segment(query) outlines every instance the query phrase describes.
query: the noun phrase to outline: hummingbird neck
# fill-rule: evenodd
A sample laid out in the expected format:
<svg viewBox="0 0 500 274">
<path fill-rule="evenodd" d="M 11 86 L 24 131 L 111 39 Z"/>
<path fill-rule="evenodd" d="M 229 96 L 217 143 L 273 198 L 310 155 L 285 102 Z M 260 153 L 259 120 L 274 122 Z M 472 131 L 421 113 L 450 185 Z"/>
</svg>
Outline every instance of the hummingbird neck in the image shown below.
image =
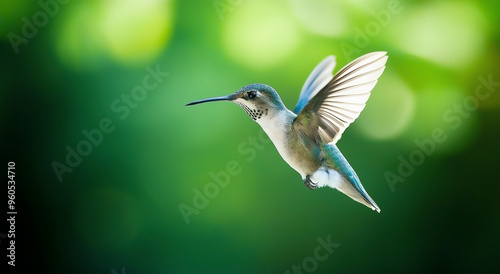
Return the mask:
<svg viewBox="0 0 500 274">
<path fill-rule="evenodd" d="M 293 143 L 293 137 L 297 135 L 294 134 L 292 126 L 293 122 L 296 117 L 294 113 L 285 108 L 284 110 L 276 110 L 270 115 L 263 119 L 257 121 L 264 130 L 275 146 L 282 158 L 293 168 L 303 176 L 307 175 L 302 165 L 303 161 L 297 158 L 297 151 L 295 151 Z"/>
<path fill-rule="evenodd" d="M 270 110 L 264 119 L 256 120 L 263 129 L 275 145 L 277 147 L 287 142 L 287 137 L 289 132 L 291 128 L 292 123 L 296 116 L 295 114 L 286 108 Z"/>
</svg>

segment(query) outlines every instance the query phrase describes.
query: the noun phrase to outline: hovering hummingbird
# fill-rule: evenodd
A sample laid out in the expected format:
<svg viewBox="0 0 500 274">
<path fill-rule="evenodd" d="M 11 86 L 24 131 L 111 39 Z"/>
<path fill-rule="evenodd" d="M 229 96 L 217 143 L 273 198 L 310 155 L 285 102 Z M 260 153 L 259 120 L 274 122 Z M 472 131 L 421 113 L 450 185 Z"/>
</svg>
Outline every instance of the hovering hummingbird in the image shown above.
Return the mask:
<svg viewBox="0 0 500 274">
<path fill-rule="evenodd" d="M 260 125 L 275 145 L 279 153 L 286 162 L 301 175 L 305 186 L 312 190 L 321 187 L 327 186 L 337 189 L 354 200 L 378 212 L 381 210 L 365 190 L 355 172 L 336 145 L 345 129 L 358 117 L 364 108 L 372 90 L 383 72 L 388 57 L 386 52 L 372 52 L 356 59 L 343 68 L 335 76 L 331 76 L 336 63 L 334 56 L 329 56 L 320 62 L 308 77 L 301 91 L 298 102 L 293 112 L 287 109 L 281 100 L 277 92 L 270 86 L 263 84 L 251 84 L 242 88 L 234 94 L 191 102 L 187 106 L 201 103 L 217 101 L 229 101 L 238 104 L 255 121 Z"/>
</svg>

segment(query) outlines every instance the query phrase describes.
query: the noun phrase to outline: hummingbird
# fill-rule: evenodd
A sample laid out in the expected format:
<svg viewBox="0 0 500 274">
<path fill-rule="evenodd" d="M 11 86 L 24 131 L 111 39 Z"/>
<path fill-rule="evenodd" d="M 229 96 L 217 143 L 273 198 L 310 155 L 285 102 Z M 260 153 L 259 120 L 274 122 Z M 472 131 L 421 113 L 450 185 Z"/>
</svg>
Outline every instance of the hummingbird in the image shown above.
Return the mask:
<svg viewBox="0 0 500 274">
<path fill-rule="evenodd" d="M 275 89 L 268 85 L 258 83 L 245 86 L 236 92 L 230 95 L 200 100 L 189 103 L 186 106 L 215 101 L 229 101 L 237 104 L 256 122 L 260 125 L 273 143 L 281 156 L 292 168 L 300 174 L 306 187 L 312 190 L 326 186 L 338 190 L 354 200 L 378 212 L 381 210 L 364 188 L 355 172 L 336 145 L 342 134 L 353 121 L 358 118 L 379 78 L 383 72 L 388 57 L 386 52 L 373 52 L 362 56 L 351 62 L 333 75 L 333 71 L 336 64 L 335 57 L 331 55 L 322 60 L 314 69 L 306 80 L 301 91 L 298 102 L 293 112 L 287 109 Z"/>
</svg>

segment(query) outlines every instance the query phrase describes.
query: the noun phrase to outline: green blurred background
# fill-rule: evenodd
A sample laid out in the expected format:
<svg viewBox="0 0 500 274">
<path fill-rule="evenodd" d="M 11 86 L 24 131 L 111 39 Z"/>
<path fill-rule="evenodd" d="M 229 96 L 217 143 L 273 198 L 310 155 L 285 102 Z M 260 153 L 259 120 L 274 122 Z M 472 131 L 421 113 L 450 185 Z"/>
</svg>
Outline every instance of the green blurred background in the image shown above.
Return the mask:
<svg viewBox="0 0 500 274">
<path fill-rule="evenodd" d="M 0 3 L 1 111 L 3 164 L 15 160 L 17 175 L 17 266 L 37 273 L 284 273 L 296 264 L 305 273 L 414 273 L 436 271 L 468 272 L 498 271 L 500 216 L 498 211 L 500 114 L 500 69 L 498 65 L 500 54 L 500 4 L 493 1 L 427 1 L 227 0 L 183 1 L 151 0 L 37 1 L 19 0 Z M 274 87 L 290 110 L 294 108 L 301 86 L 315 65 L 329 54 L 338 57 L 336 71 L 359 55 L 378 50 L 388 51 L 388 65 L 360 118 L 347 129 L 338 145 L 382 211 L 378 214 L 331 189 L 307 190 L 298 174 L 283 161 L 272 144 L 258 137 L 262 130 L 236 105 L 222 102 L 186 108 L 189 101 L 232 93 L 248 83 L 262 82 Z M 319 238 L 340 244 L 326 260 L 311 262 Z M 227 165 L 238 165 L 225 188 L 214 188 L 214 173 L 226 181 Z M 197 192 L 208 188 L 208 205 L 193 205 Z M 80 161 L 70 155 L 71 168 L 66 159 L 69 150 L 86 152 Z M 444 132 L 445 142 L 428 141 L 436 130 Z M 426 155 L 417 144 L 421 141 L 435 148 Z M 180 210 L 191 206 L 191 215 L 185 219 Z M 82 131 L 94 132 L 94 145 L 89 140 Z M 412 168 L 398 171 L 406 161 L 413 161 Z M 96 134 L 101 122 L 110 133 Z M 61 172 L 59 181 L 54 165 Z M 150 74 L 159 69 L 163 74 Z"/>
</svg>

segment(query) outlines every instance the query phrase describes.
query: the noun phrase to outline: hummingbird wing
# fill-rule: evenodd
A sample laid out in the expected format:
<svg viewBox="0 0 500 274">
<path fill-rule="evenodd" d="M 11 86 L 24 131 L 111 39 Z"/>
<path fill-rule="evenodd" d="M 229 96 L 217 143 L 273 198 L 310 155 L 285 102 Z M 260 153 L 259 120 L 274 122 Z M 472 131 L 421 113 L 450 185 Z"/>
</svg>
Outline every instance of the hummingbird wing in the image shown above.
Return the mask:
<svg viewBox="0 0 500 274">
<path fill-rule="evenodd" d="M 325 86 L 314 95 L 298 114 L 292 125 L 298 130 L 313 138 L 319 133 L 321 137 L 325 142 L 335 144 L 340 138 L 345 129 L 359 116 L 361 111 L 363 110 L 372 90 L 383 71 L 388 57 L 385 52 L 373 52 L 362 56 L 353 61 L 340 70 Z"/>
<path fill-rule="evenodd" d="M 335 56 L 331 55 L 324 59 L 316 66 L 307 79 L 302 88 L 299 98 L 298 102 L 294 109 L 294 113 L 297 114 L 301 111 L 311 98 L 313 98 L 333 77 L 332 73 L 335 66 L 336 65 Z"/>
</svg>

